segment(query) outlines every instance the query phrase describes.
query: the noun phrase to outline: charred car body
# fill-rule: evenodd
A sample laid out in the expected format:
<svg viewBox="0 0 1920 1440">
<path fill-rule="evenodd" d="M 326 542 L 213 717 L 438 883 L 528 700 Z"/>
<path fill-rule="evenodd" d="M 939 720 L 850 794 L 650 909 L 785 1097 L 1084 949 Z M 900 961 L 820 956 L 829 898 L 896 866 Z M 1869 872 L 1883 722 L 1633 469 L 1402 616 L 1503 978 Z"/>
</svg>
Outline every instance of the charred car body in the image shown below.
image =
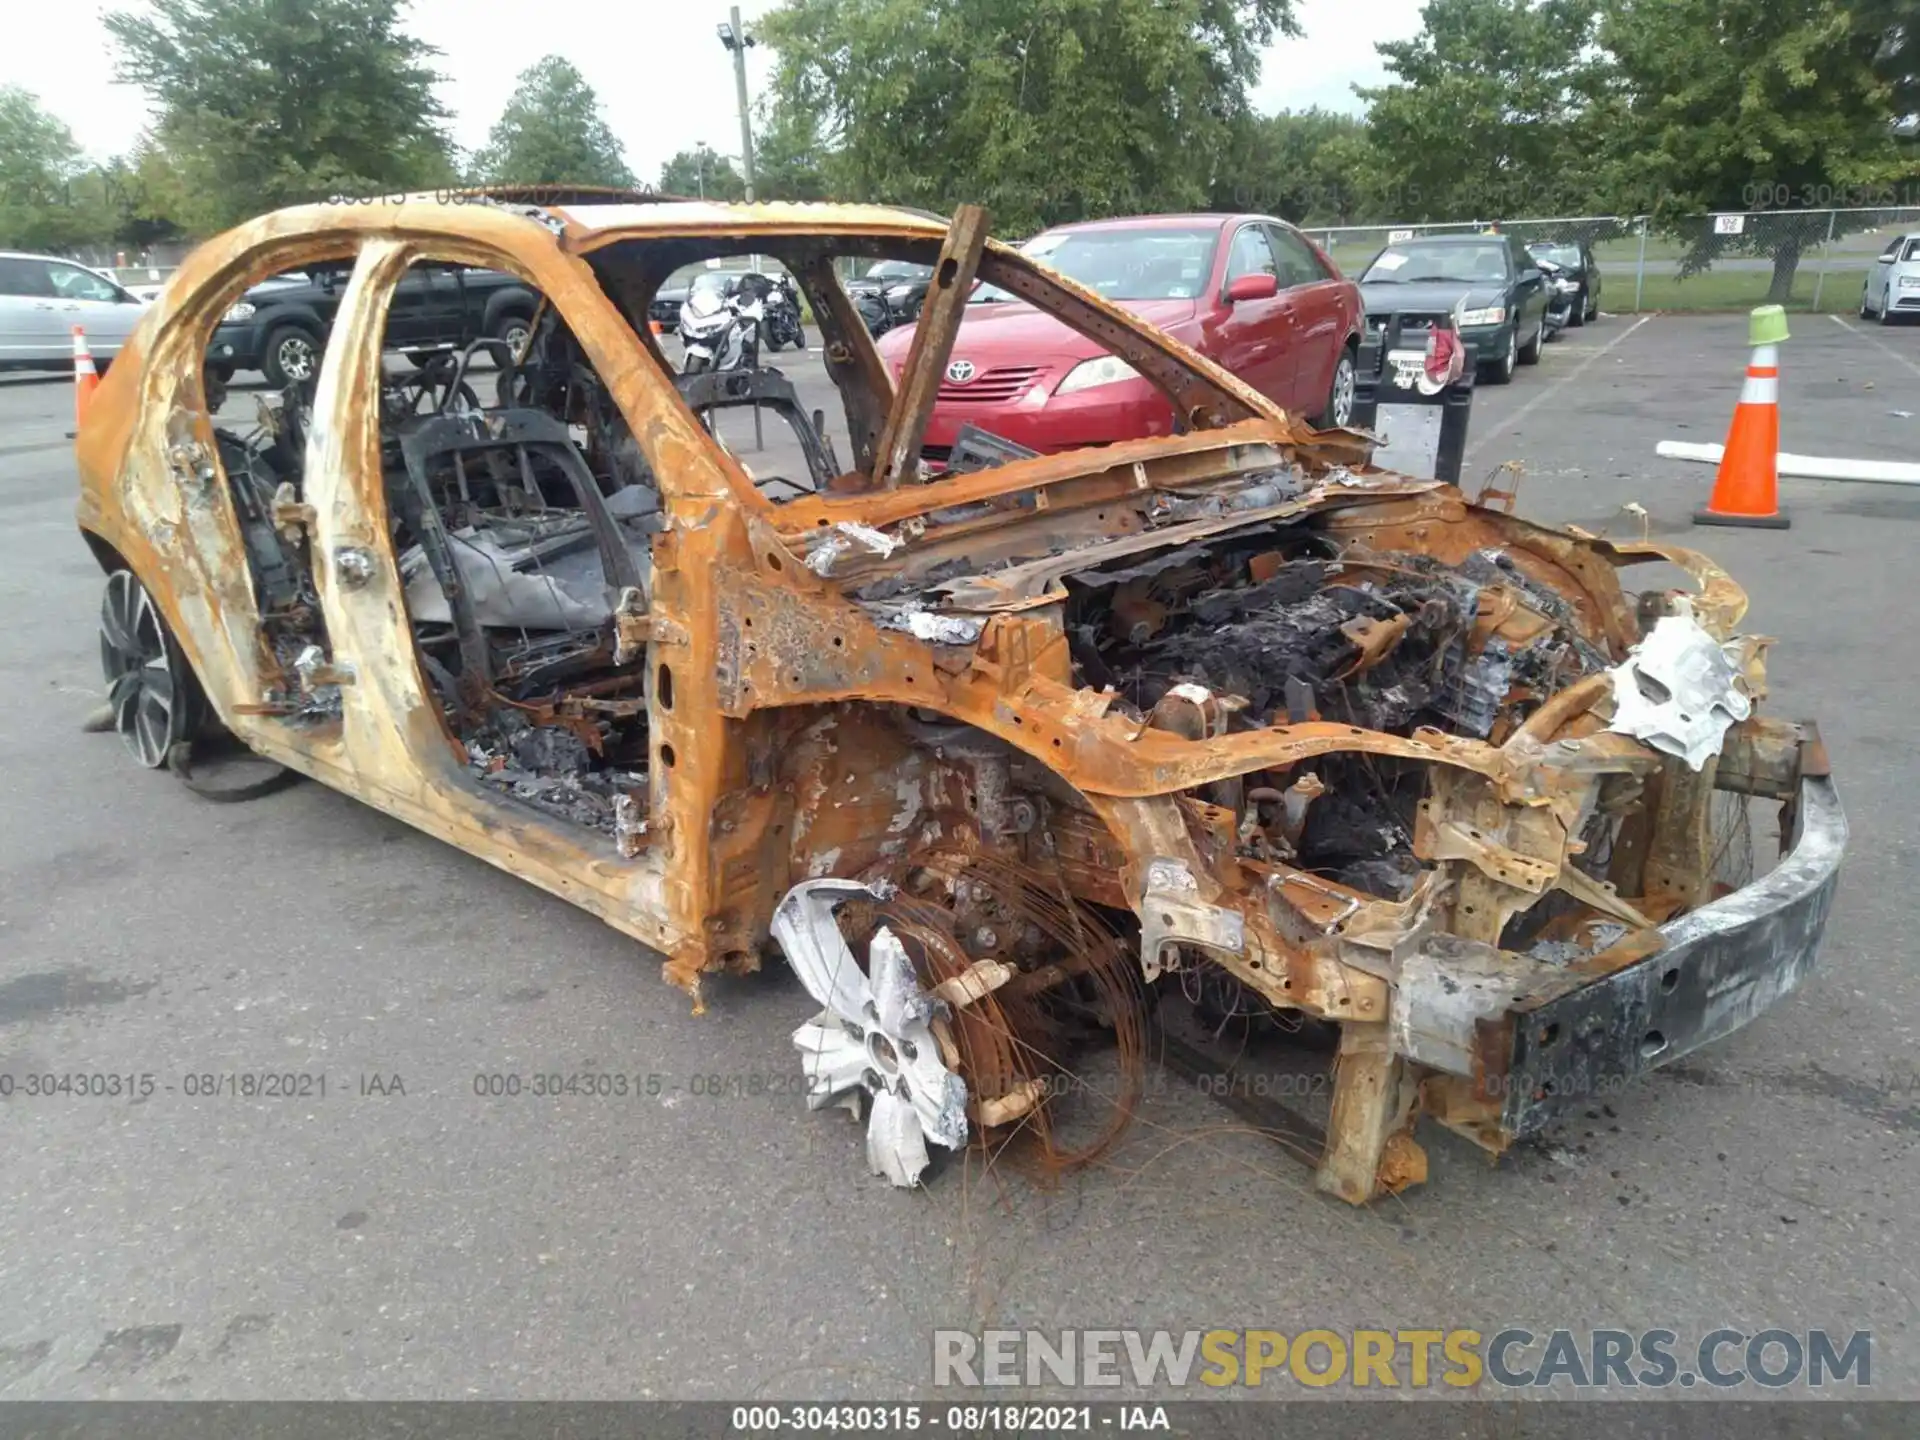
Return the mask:
<svg viewBox="0 0 1920 1440">
<path fill-rule="evenodd" d="M 101 649 L 123 738 L 145 764 L 177 762 L 209 716 L 255 753 L 356 796 L 579 905 L 665 954 L 664 976 L 697 999 L 710 973 L 754 971 L 776 941 L 821 1006 L 796 1035 L 815 1103 L 865 1102 L 870 1167 L 910 1184 L 936 1145 L 1015 1141 L 1061 1163 L 1098 1153 L 1126 1124 L 1162 993 L 1172 990 L 1247 1021 L 1338 1032 L 1327 1112 L 1303 1121 L 1322 1188 L 1356 1203 L 1424 1177 L 1423 1114 L 1497 1152 L 1607 1086 L 1729 1032 L 1796 985 L 1814 960 L 1845 826 L 1812 729 L 1762 715 L 1764 641 L 1737 636 L 1745 596 L 1695 553 L 1548 528 L 1468 503 L 1456 489 L 1371 469 L 1364 435 L 1313 431 L 1177 342 L 988 237 L 977 209 L 940 222 L 878 207 L 568 204 L 320 206 L 268 215 L 197 251 L 114 367 L 80 432 L 81 529 L 108 576 Z M 963 435 L 948 474 L 929 479 L 917 457 L 968 292 L 982 279 L 1097 339 L 1168 394 L 1183 433 L 1046 457 Z M 775 257 L 805 289 L 846 414 L 846 469 L 776 370 L 676 378 L 644 323 L 654 291 L 682 266 L 749 252 Z M 480 264 L 516 275 L 542 299 L 524 353 L 503 358 L 496 405 L 400 417 L 380 407 L 380 332 L 394 288 L 415 264 Z M 325 260 L 353 265 L 318 376 L 249 441 L 210 415 L 199 360 L 218 317 L 260 275 Z M 836 273 L 849 257 L 927 264 L 934 276 L 897 391 Z M 784 474 L 753 475 L 701 420 L 726 403 L 766 403 L 799 437 Z M 1773 803 L 1784 819 L 1780 863 L 1751 884 L 1737 861 L 1749 806 Z M 1660 561 L 1690 584 L 1628 593 L 1620 573 Z M 1113 1088 L 1056 1086 L 1063 1069 L 1116 1058 Z"/>
</svg>

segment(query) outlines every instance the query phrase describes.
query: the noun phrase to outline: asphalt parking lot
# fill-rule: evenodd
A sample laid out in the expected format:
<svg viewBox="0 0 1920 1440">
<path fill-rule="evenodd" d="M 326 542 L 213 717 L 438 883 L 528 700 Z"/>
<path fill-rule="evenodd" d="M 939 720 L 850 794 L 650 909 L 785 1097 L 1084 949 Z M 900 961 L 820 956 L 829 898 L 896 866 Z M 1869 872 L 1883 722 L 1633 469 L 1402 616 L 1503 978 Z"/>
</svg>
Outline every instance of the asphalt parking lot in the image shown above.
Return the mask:
<svg viewBox="0 0 1920 1440">
<path fill-rule="evenodd" d="M 713 985 L 704 1018 L 658 979 L 657 958 L 561 902 L 313 783 L 243 805 L 210 805 L 78 726 L 99 692 L 95 632 L 101 576 L 74 530 L 70 383 L 46 378 L 0 381 L 0 758 L 0 1075 L 90 1071 L 158 1077 L 145 1100 L 0 1097 L 0 1397 L 865 1398 L 926 1393 L 934 1328 L 1590 1328 L 1872 1330 L 1874 1396 L 1919 1398 L 1920 988 L 1916 926 L 1920 660 L 1909 581 L 1920 536 L 1920 496 L 1895 487 L 1783 481 L 1791 531 L 1693 529 L 1712 469 L 1654 459 L 1658 439 L 1720 440 L 1743 376 L 1746 318 L 1612 317 L 1561 338 L 1510 386 L 1479 391 L 1468 444 L 1471 482 L 1519 461 L 1522 513 L 1630 536 L 1642 529 L 1710 550 L 1751 590 L 1750 630 L 1774 636 L 1772 709 L 1820 720 L 1852 826 L 1851 848 L 1816 978 L 1756 1023 L 1496 1165 L 1444 1131 L 1427 1131 L 1428 1186 L 1360 1212 L 1314 1194 L 1307 1170 L 1181 1082 L 1155 1083 L 1123 1149 L 1053 1190 L 956 1162 L 913 1195 L 866 1175 L 859 1128 L 765 1083 L 795 1069 L 789 1035 L 811 1006 L 787 974 Z M 1920 331 L 1796 316 L 1783 359 L 1783 446 L 1802 454 L 1914 459 L 1920 392 Z M 590 1068 L 660 1077 L 659 1093 L 615 1099 L 482 1098 L 475 1077 Z M 189 1077 L 266 1071 L 325 1074 L 326 1095 L 271 1101 L 187 1094 Z M 814 405 L 828 392 L 812 357 L 790 363 Z"/>
</svg>

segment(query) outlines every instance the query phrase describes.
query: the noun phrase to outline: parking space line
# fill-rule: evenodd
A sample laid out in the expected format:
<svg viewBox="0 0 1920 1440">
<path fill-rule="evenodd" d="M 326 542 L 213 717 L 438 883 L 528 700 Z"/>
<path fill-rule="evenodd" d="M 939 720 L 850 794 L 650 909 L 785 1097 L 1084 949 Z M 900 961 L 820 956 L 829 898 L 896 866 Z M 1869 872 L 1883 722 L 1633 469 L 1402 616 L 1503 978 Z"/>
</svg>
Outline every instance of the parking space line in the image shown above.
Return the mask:
<svg viewBox="0 0 1920 1440">
<path fill-rule="evenodd" d="M 1463 464 L 1472 460 L 1477 451 L 1489 440 L 1511 429 L 1542 404 L 1553 397 L 1568 384 L 1577 379 L 1595 362 L 1612 351 L 1655 316 L 1647 313 L 1603 346 L 1591 352 L 1571 370 L 1534 396 L 1495 426 L 1469 442 L 1463 456 Z"/>
<path fill-rule="evenodd" d="M 1830 314 L 1829 318 L 1845 330 L 1876 348 L 1918 376 L 1920 376 L 1920 364 L 1897 351 L 1876 336 L 1852 324 L 1844 318 L 1836 314 Z"/>
</svg>

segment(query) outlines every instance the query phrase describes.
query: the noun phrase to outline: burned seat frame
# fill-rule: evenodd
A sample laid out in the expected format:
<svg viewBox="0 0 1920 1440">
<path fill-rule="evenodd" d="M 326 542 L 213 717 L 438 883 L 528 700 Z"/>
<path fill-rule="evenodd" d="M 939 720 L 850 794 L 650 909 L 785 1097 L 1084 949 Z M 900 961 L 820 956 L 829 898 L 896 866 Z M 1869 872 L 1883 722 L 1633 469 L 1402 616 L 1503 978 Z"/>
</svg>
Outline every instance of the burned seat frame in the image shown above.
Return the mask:
<svg viewBox="0 0 1920 1440">
<path fill-rule="evenodd" d="M 713 411 L 746 408 L 772 410 L 791 427 L 803 452 L 814 492 L 820 492 L 841 472 L 829 438 L 824 435 L 824 415 L 820 412 L 807 413 L 791 381 L 777 369 L 763 367 L 748 370 L 712 371 L 675 377 L 675 383 L 688 407 L 705 425 Z"/>
<path fill-rule="evenodd" d="M 393 490 L 394 508 L 419 543 L 448 603 L 461 659 L 459 694 L 463 704 L 477 708 L 491 691 L 494 676 L 487 642 L 454 557 L 452 542 L 434 498 L 430 477 L 432 461 L 450 457 L 463 499 L 468 497 L 468 459 L 509 449 L 523 490 L 544 504 L 545 498 L 536 473 L 535 458 L 551 461 L 566 479 L 594 537 L 607 584 L 616 595 L 642 590 L 639 572 L 599 488 L 562 423 L 541 410 L 513 409 L 481 413 L 424 417 L 409 424 L 399 440 L 407 481 Z"/>
</svg>

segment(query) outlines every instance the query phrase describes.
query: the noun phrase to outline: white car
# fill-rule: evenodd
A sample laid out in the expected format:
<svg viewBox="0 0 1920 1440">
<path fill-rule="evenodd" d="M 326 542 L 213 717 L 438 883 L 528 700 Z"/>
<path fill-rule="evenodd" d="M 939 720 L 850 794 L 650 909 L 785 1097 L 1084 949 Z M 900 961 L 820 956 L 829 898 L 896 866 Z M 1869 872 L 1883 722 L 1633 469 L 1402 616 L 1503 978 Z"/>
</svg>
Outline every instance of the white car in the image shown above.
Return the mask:
<svg viewBox="0 0 1920 1440">
<path fill-rule="evenodd" d="M 1884 325 L 1901 315 L 1920 315 L 1920 232 L 1910 232 L 1895 237 L 1877 258 L 1865 281 L 1860 307 L 1861 318 L 1876 318 Z"/>
<path fill-rule="evenodd" d="M 15 252 L 0 252 L 0 369 L 64 369 L 72 359 L 71 327 L 81 324 L 96 362 L 108 362 L 117 354 L 148 305 L 120 284 L 81 264 L 53 257 Z"/>
</svg>

